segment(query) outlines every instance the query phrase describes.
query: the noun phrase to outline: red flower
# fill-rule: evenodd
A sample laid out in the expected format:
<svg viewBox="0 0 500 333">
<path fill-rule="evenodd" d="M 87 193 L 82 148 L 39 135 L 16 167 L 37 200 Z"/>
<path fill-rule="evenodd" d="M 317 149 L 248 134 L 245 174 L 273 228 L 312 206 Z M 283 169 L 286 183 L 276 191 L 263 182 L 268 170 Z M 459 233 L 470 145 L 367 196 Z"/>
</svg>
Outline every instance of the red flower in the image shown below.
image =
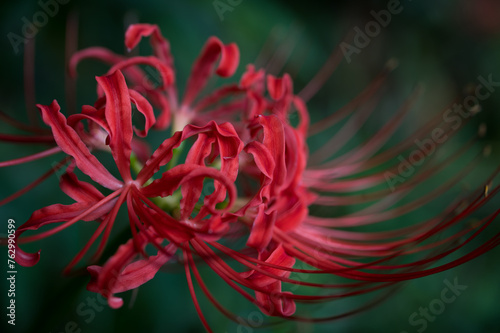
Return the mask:
<svg viewBox="0 0 500 333">
<path fill-rule="evenodd" d="M 71 166 L 61 180 L 61 189 L 77 202 L 71 205 L 54 205 L 37 210 L 29 220 L 17 230 L 17 237 L 28 230 L 34 230 L 51 223 L 65 222 L 47 232 L 23 239 L 29 242 L 55 233 L 81 220 L 87 221 L 98 220 L 99 224 L 95 233 L 87 244 L 67 267 L 67 272 L 79 261 L 98 237 L 103 234 L 96 256 L 102 253 L 120 206 L 127 201 L 133 235 L 132 253 L 123 251 L 116 253 L 125 266 L 139 253 L 144 253 L 144 247 L 149 241 L 160 250 L 156 263 L 166 260 L 176 245 L 196 235 L 201 236 L 207 234 L 214 238 L 223 228 L 220 214 L 230 208 L 237 195 L 233 184 L 236 177 L 238 155 L 243 145 L 231 125 L 212 122 L 203 127 L 188 126 L 163 143 L 146 162 L 135 180 L 131 176 L 130 165 L 133 130 L 131 118 L 131 103 L 135 103 L 145 116 L 150 118 L 150 127 L 154 122 L 154 118 L 149 105 L 141 96 L 127 88 L 123 75 L 118 71 L 113 74 L 96 78 L 105 93 L 105 109 L 89 111 L 80 115 L 73 115 L 66 119 L 60 112 L 58 104 L 54 101 L 50 106 L 39 106 L 45 123 L 51 127 L 54 138 L 61 149 L 71 157 L 75 166 L 97 183 L 114 192 L 105 196 L 92 185 L 77 179 Z M 74 129 L 70 125 L 82 119 L 88 119 L 100 125 L 108 134 L 109 146 L 123 181 L 116 179 L 92 154 Z M 161 178 L 146 184 L 159 169 L 170 161 L 174 149 L 187 139 L 197 135 L 198 139 L 188 154 L 186 162 L 163 173 Z M 177 221 L 153 204 L 147 197 L 168 196 L 181 187 L 183 198 L 180 202 L 181 221 Z M 216 180 L 215 192 L 204 199 L 204 205 L 195 218 L 190 218 L 201 193 L 205 176 Z M 18 262 L 25 266 L 33 266 L 39 259 L 39 253 L 29 254 L 18 248 Z M 119 283 L 119 291 L 137 287 L 137 281 L 126 281 L 121 277 L 113 283 Z M 221 171 L 205 166 L 205 160 L 209 155 L 212 160 L 218 156 L 221 160 Z M 226 192 L 229 199 L 226 208 L 218 210 L 215 206 L 226 199 Z M 166 247 L 159 244 L 158 238 L 166 239 L 172 243 Z M 110 298 L 110 306 L 119 306 L 114 298 Z M 144 265 L 143 270 L 151 270 L 152 265 Z M 108 289 L 105 297 L 110 297 L 112 289 Z M 100 278 L 99 283 L 102 289 L 103 283 Z M 97 269 L 91 266 L 93 273 Z M 109 284 L 109 277 L 104 283 Z M 146 276 L 141 272 L 142 279 Z M 129 274 L 126 269 L 123 274 Z M 155 273 L 161 265 L 156 267 Z"/>
<path fill-rule="evenodd" d="M 97 78 L 99 98 L 94 106 L 84 106 L 81 113 L 65 117 L 55 101 L 49 106 L 39 106 L 44 122 L 51 127 L 52 135 L 42 137 L 58 147 L 40 154 L 45 155 L 61 150 L 72 161 L 60 183 L 61 189 L 77 202 L 71 205 L 56 204 L 37 210 L 17 232 L 19 242 L 37 240 L 55 233 L 81 220 L 98 222 L 94 235 L 67 267 L 67 271 L 74 267 L 101 234 L 95 260 L 101 255 L 114 225 L 118 209 L 126 203 L 132 236 L 101 266 L 88 266 L 91 277 L 88 289 L 106 296 L 111 307 L 120 307 L 123 301 L 113 294 L 136 288 L 153 278 L 160 267 L 181 252 L 189 287 L 196 309 L 205 327 L 211 331 L 195 295 L 193 276 L 208 299 L 227 317 L 236 320 L 235 315 L 221 305 L 206 286 L 194 260 L 197 256 L 232 288 L 268 315 L 300 320 L 323 320 L 339 318 L 358 312 L 371 305 L 323 318 L 306 318 L 294 314 L 301 304 L 358 295 L 387 287 L 399 282 L 440 272 L 471 260 L 498 245 L 500 234 L 496 233 L 486 242 L 462 256 L 440 264 L 435 263 L 469 244 L 496 219 L 500 212 L 496 207 L 475 224 L 463 223 L 497 194 L 500 187 L 488 185 L 487 196 L 482 188 L 464 199 L 453 202 L 438 215 L 415 223 L 393 223 L 397 219 L 416 211 L 443 194 L 474 168 L 474 163 L 424 196 L 411 197 L 418 184 L 438 174 L 471 146 L 467 144 L 442 164 L 431 164 L 394 188 L 383 187 L 388 174 L 398 168 L 390 163 L 400 156 L 408 156 L 414 141 L 440 124 L 441 114 L 404 141 L 380 152 L 413 104 L 417 94 L 411 95 L 396 115 L 367 142 L 334 158 L 373 111 L 377 94 L 392 64 L 357 97 L 332 116 L 310 126 L 306 101 L 324 78 L 321 74 L 302 94 L 295 95 L 290 75 L 275 77 L 249 64 L 239 83 L 220 88 L 199 98 L 213 72 L 223 77 L 234 75 L 239 61 L 239 52 L 234 44 L 225 45 L 215 38 L 210 38 L 193 67 L 183 98 L 178 99 L 169 44 L 154 25 L 140 24 L 129 27 L 124 42 L 130 50 L 148 35 L 155 55 L 126 58 L 101 48 L 91 48 L 78 52 L 71 61 L 72 73 L 82 58 L 95 57 L 113 65 L 107 75 Z M 151 128 L 164 130 L 171 123 L 174 132 L 150 155 L 143 151 L 144 144 L 133 136 L 145 137 Z M 349 117 L 344 124 L 323 147 L 309 155 L 307 139 Z M 111 151 L 120 177 L 115 176 L 90 151 L 96 148 Z M 152 66 L 160 73 L 162 84 L 154 87 L 138 64 Z M 18 249 L 18 262 L 28 267 L 39 261 L 39 253 L 29 254 Z M 145 127 L 142 131 L 132 126 L 132 103 L 145 118 Z M 356 281 L 340 284 L 316 280 L 316 275 L 333 275 Z M 19 238 L 23 233 L 53 223 L 61 223 L 52 229 L 33 236 Z M 102 191 L 92 184 L 76 179 L 75 167 L 106 189 Z M 384 231 L 343 230 L 381 223 Z M 327 218 L 314 213 L 317 206 L 332 207 Z M 322 294 L 305 292 L 302 288 L 332 290 Z M 229 241 L 242 238 L 247 245 L 239 248 Z M 446 124 L 442 131 L 450 137 L 456 129 Z M 158 251 L 153 256 L 145 250 L 150 243 Z M 490 184 L 496 177 L 498 170 L 485 183 Z M 188 152 L 179 162 L 181 149 Z M 153 106 L 161 111 L 155 118 Z M 18 162 L 36 159 L 39 155 Z M 17 163 L 9 160 L 5 166 Z"/>
</svg>

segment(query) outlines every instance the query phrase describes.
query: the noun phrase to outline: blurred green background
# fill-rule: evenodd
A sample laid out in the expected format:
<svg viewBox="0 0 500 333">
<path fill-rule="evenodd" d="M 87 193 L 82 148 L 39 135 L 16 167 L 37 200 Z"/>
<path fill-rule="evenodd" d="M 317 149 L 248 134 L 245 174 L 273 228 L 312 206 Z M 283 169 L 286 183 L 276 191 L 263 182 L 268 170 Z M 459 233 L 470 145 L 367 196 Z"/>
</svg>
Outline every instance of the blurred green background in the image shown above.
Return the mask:
<svg viewBox="0 0 500 333">
<path fill-rule="evenodd" d="M 300 91 L 320 68 L 337 45 L 357 26 L 362 28 L 373 19 L 370 12 L 386 9 L 389 1 L 279 1 L 249 0 L 220 2 L 236 4 L 220 16 L 212 1 L 120 1 L 72 0 L 60 6 L 58 12 L 36 33 L 36 103 L 49 104 L 54 98 L 65 106 L 64 55 L 66 23 L 70 13 L 78 18 L 78 48 L 104 46 L 118 53 L 124 53 L 123 36 L 126 26 L 133 22 L 155 23 L 160 26 L 165 37 L 170 40 L 175 61 L 178 85 L 182 90 L 193 62 L 207 38 L 213 34 L 225 42 L 237 42 L 241 53 L 240 68 L 233 80 L 239 77 L 246 64 L 272 58 L 274 66 L 288 59 L 284 70 L 293 73 L 295 90 Z M 372 80 L 389 58 L 397 58 L 400 66 L 391 76 L 376 117 L 360 130 L 355 139 L 359 142 L 366 140 L 390 117 L 419 82 L 427 90 L 395 139 L 402 138 L 431 116 L 443 109 L 470 84 L 476 84 L 478 76 L 492 75 L 500 82 L 500 7 L 495 0 L 431 1 L 408 1 L 400 2 L 404 9 L 358 54 L 353 54 L 351 63 L 342 62 L 338 70 L 308 105 L 314 121 L 341 107 Z M 203 328 L 192 305 L 182 268 L 170 265 L 136 293 L 124 293 L 125 306 L 118 310 L 103 308 L 82 316 L 76 312 L 79 305 L 96 297 L 84 288 L 89 276 L 62 277 L 60 272 L 82 246 L 93 229 L 92 225 L 79 225 L 38 243 L 25 246 L 32 251 L 42 247 L 41 261 L 29 269 L 18 267 L 16 304 L 17 314 L 15 328 L 7 327 L 3 309 L 0 326 L 11 332 L 64 332 L 71 321 L 83 332 L 202 332 Z M 323 324 L 287 323 L 270 328 L 250 329 L 229 322 L 200 296 L 202 307 L 215 332 L 415 332 L 422 326 L 409 324 L 410 315 L 440 296 L 446 279 L 452 282 L 455 278 L 468 288 L 425 328 L 425 332 L 498 332 L 498 300 L 500 296 L 498 255 L 497 249 L 465 265 L 430 277 L 406 283 L 395 295 L 373 309 L 356 316 Z M 10 32 L 22 36 L 23 18 L 31 19 L 43 7 L 36 1 L 4 1 L 0 6 L 1 29 L 0 34 L 0 109 L 26 122 L 23 81 L 23 47 L 16 54 L 7 36 Z M 448 197 L 476 188 L 489 172 L 500 163 L 500 91 L 483 103 L 483 111 L 447 146 L 458 147 L 471 137 L 481 122 L 486 123 L 490 130 L 480 145 L 492 144 L 493 154 Z M 29 218 L 31 211 L 56 202 L 71 203 L 57 188 L 57 177 L 53 176 L 26 196 L 0 208 L 0 225 L 4 226 L 8 218 L 14 218 L 18 226 Z M 5 197 L 45 172 L 48 163 L 56 163 L 48 158 L 42 162 L 2 169 L 0 175 L 0 199 Z M 77 105 L 92 104 L 95 98 L 95 75 L 102 75 L 108 67 L 88 60 L 79 67 Z M 245 320 L 255 320 L 252 307 L 232 294 L 216 292 L 223 283 L 209 280 L 208 284 L 226 305 Z M 327 315 L 361 305 L 363 300 L 349 299 L 328 305 L 312 307 L 308 314 L 315 316 Z M 2 160 L 23 156 L 38 149 L 0 144 Z M 437 212 L 445 203 L 438 201 L 422 214 Z M 2 299 L 6 300 L 7 283 L 2 279 L 1 289 Z M 321 137 L 311 141 L 312 149 L 326 138 Z M 123 236 L 118 232 L 112 246 L 118 245 Z M 9 132 L 8 126 L 0 123 L 0 133 Z M 128 221 L 116 222 L 126 230 Z M 271 47 L 260 53 L 267 40 Z M 489 208 L 498 207 L 499 201 L 495 200 Z"/>
</svg>

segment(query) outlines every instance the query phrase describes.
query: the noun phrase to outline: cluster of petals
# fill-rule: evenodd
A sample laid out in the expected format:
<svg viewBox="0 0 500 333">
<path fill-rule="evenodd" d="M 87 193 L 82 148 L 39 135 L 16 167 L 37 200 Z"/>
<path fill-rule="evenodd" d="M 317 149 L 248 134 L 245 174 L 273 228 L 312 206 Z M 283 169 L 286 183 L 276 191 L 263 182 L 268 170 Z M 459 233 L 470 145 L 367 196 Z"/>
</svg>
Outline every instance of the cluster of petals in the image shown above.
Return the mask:
<svg viewBox="0 0 500 333">
<path fill-rule="evenodd" d="M 464 223 L 472 214 L 491 200 L 500 189 L 491 185 L 487 196 L 482 188 L 444 208 L 439 215 L 415 223 L 377 232 L 344 229 L 383 223 L 416 211 L 451 188 L 470 169 L 466 168 L 450 180 L 438 185 L 432 192 L 408 202 L 402 201 L 417 184 L 433 176 L 448 165 L 431 165 L 393 191 L 379 187 L 386 182 L 387 162 L 410 150 L 414 136 L 380 153 L 413 104 L 412 95 L 394 117 L 368 142 L 337 158 L 322 162 L 354 134 L 349 132 L 350 125 L 365 121 L 372 111 L 372 103 L 386 76 L 385 72 L 339 112 L 310 127 L 305 100 L 294 92 L 292 79 L 287 73 L 279 78 L 249 64 L 237 82 L 207 92 L 208 82 L 215 75 L 225 78 L 234 76 L 239 64 L 239 50 L 235 44 L 224 44 L 215 37 L 208 39 L 193 67 L 182 97 L 178 93 L 174 63 L 169 44 L 155 25 L 135 24 L 126 31 L 125 44 L 129 50 L 135 49 L 143 38 L 149 38 L 154 55 L 123 57 L 101 47 L 88 48 L 74 54 L 69 65 L 70 74 L 76 76 L 78 63 L 87 58 L 99 59 L 112 66 L 105 75 L 97 77 L 97 99 L 94 104 L 82 106 L 80 113 L 65 115 L 56 101 L 49 105 L 37 105 L 44 123 L 50 127 L 50 134 L 42 135 L 53 147 L 23 162 L 63 152 L 68 165 L 60 181 L 60 189 L 76 202 L 70 205 L 56 204 L 39 209 L 17 231 L 17 262 L 26 267 L 39 262 L 41 252 L 27 253 L 21 249 L 23 243 L 43 239 L 80 221 L 97 223 L 95 232 L 65 270 L 70 273 L 98 240 L 94 260 L 101 258 L 113 228 L 120 228 L 116 215 L 123 206 L 127 210 L 131 239 L 117 248 L 114 255 L 88 267 L 91 278 L 88 289 L 104 296 L 112 308 L 119 308 L 124 301 L 115 294 L 139 287 L 153 278 L 163 265 L 176 259 L 183 263 L 191 295 L 202 322 L 210 330 L 196 297 L 194 279 L 209 300 L 226 316 L 235 320 L 235 316 L 218 302 L 204 282 L 195 260 L 199 258 L 229 286 L 268 315 L 303 320 L 310 320 L 295 314 L 298 304 L 358 295 L 387 287 L 399 282 L 443 271 L 475 258 L 499 244 L 500 234 L 496 234 L 476 248 L 445 263 L 435 264 L 471 242 L 496 219 L 500 211 L 496 209 L 474 224 Z M 307 137 L 352 115 L 352 119 L 321 148 L 309 156 Z M 311 205 L 328 207 L 333 210 L 340 206 L 365 205 L 363 209 L 334 217 L 313 216 Z M 167 132 L 168 127 L 174 129 L 156 149 L 151 149 L 145 140 L 151 130 Z M 350 282 L 332 284 L 311 277 L 322 274 L 334 275 Z M 111 153 L 115 165 L 105 166 L 94 152 L 100 150 Z M 160 81 L 153 85 L 143 66 L 149 66 L 159 73 Z M 437 117 L 418 131 L 424 133 L 437 125 Z M 135 127 L 133 113 L 141 114 L 143 125 Z M 353 310 L 317 320 L 333 319 L 357 312 Z M 53 228 L 31 235 L 22 235 L 48 225 Z M 314 288 L 330 291 L 315 295 L 304 288 Z M 75 169 L 89 177 L 89 181 L 78 179 Z M 458 225 L 461 231 L 446 234 Z M 434 235 L 446 235 L 436 240 Z M 243 246 L 234 240 L 244 240 Z M 487 182 L 494 180 L 496 172 Z"/>
</svg>

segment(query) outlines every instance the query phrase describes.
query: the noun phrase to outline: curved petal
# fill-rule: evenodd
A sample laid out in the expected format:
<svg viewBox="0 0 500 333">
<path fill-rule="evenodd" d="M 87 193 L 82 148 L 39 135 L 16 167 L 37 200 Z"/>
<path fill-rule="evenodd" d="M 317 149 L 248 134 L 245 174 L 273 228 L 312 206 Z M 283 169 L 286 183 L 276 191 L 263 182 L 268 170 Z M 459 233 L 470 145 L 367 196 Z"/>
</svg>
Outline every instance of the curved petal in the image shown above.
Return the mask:
<svg viewBox="0 0 500 333">
<path fill-rule="evenodd" d="M 219 154 L 221 157 L 221 171 L 234 181 L 236 178 L 238 170 L 238 158 L 239 154 L 243 148 L 243 143 L 232 125 L 228 123 L 218 125 L 215 121 L 211 121 L 210 123 L 202 127 L 192 125 L 188 125 L 181 131 L 177 132 L 170 138 L 164 141 L 157 149 L 146 163 L 144 167 L 137 176 L 137 181 L 142 184 L 152 177 L 154 173 L 158 171 L 160 167 L 168 163 L 172 157 L 173 149 L 177 148 L 181 142 L 192 136 L 202 133 L 208 133 L 217 138 Z M 221 197 L 225 195 L 221 190 L 217 190 L 217 196 Z"/>
<path fill-rule="evenodd" d="M 64 152 L 73 157 L 78 168 L 98 183 L 112 190 L 116 190 L 122 187 L 122 183 L 118 180 L 94 157 L 73 128 L 68 125 L 66 118 L 61 114 L 59 104 L 54 100 L 51 105 L 45 106 L 38 104 L 37 106 L 41 111 L 44 122 L 51 127 L 55 141 Z"/>
<path fill-rule="evenodd" d="M 289 75 L 285 74 L 282 78 L 278 78 L 272 75 L 267 75 L 267 88 L 270 95 L 272 99 L 276 100 L 280 100 L 286 96 L 290 96 L 293 92 L 292 81 Z"/>
<path fill-rule="evenodd" d="M 272 238 L 273 230 L 277 215 L 276 209 L 269 214 L 265 211 L 267 207 L 265 204 L 261 204 L 258 209 L 258 214 L 253 222 L 251 231 L 247 242 L 247 246 L 255 248 L 262 252 L 268 245 Z"/>
<path fill-rule="evenodd" d="M 131 101 L 128 88 L 123 75 L 119 70 L 110 75 L 102 77 L 95 77 L 106 96 L 105 116 L 110 130 L 110 140 L 109 145 L 119 171 L 124 181 L 128 182 L 132 180 L 130 169 L 130 165 L 131 143 L 133 135 L 132 124 L 132 116 Z"/>
<path fill-rule="evenodd" d="M 159 196 L 163 197 L 171 195 L 176 189 L 184 183 L 188 183 L 192 180 L 198 178 L 212 178 L 221 183 L 228 192 L 229 196 L 229 203 L 226 210 L 230 207 L 236 198 L 236 189 L 232 181 L 220 171 L 212 168 L 191 164 L 181 164 L 165 172 L 160 179 L 155 180 L 149 185 L 140 190 L 142 194 L 148 197 L 154 197 Z M 213 197 L 205 199 L 205 205 L 207 205 L 215 211 L 215 205 L 217 202 Z M 202 190 L 202 186 L 193 190 L 197 191 L 201 194 Z M 184 203 L 189 205 L 192 203 Z M 195 200 L 194 197 L 190 200 Z"/>
<path fill-rule="evenodd" d="M 98 292 L 108 299 L 108 303 L 111 307 L 116 309 L 123 305 L 123 299 L 113 296 L 113 294 L 137 288 L 153 278 L 158 271 L 175 253 L 176 248 L 172 243 L 165 247 L 165 252 L 159 251 L 157 255 L 131 262 L 139 253 L 134 242 L 131 238 L 126 244 L 120 246 L 117 251 L 102 267 L 94 265 L 86 268 L 91 275 L 91 280 L 86 288 L 90 291 Z M 147 245 L 143 242 L 142 246 Z"/>
<path fill-rule="evenodd" d="M 291 268 L 295 263 L 295 258 L 294 258 L 286 253 L 282 245 L 280 243 L 273 251 L 266 253 L 259 253 L 259 260 L 265 261 L 266 263 L 281 267 L 287 268 Z M 278 280 L 277 279 L 254 270 L 248 271 L 250 272 L 241 273 L 242 277 L 250 280 L 256 285 L 261 287 L 270 285 L 271 284 Z M 261 269 L 274 275 L 281 277 L 288 277 L 291 272 L 287 270 L 283 270 L 278 268 L 274 268 L 269 266 L 261 265 Z"/>
<path fill-rule="evenodd" d="M 158 26 L 150 24 L 134 24 L 130 25 L 125 34 L 125 44 L 129 51 L 135 48 L 143 37 L 150 37 L 150 43 L 153 49 L 155 56 L 157 57 L 167 65 L 172 67 L 173 63 L 173 58 L 170 49 L 170 45 L 168 41 L 162 35 Z"/>
<path fill-rule="evenodd" d="M 285 158 L 285 135 L 282 121 L 276 116 L 264 116 L 260 115 L 255 120 L 256 127 L 262 127 L 263 131 L 262 142 L 269 150 L 272 155 L 275 162 L 275 167 L 273 177 L 273 185 L 275 196 L 276 191 L 279 191 L 280 187 L 284 184 L 287 174 Z"/>
<path fill-rule="evenodd" d="M 80 218 L 85 221 L 90 221 L 98 219 L 108 212 L 114 204 L 114 201 L 110 201 L 91 212 L 91 209 L 96 206 L 97 202 L 80 202 L 70 205 L 55 204 L 35 211 L 27 222 L 17 229 L 16 234 L 16 254 L 21 254 L 16 256 L 16 261 L 21 265 L 27 267 L 33 266 L 38 262 L 40 255 L 40 250 L 36 253 L 27 253 L 19 248 L 20 238 L 21 234 L 28 230 L 36 230 L 45 225 L 54 223 L 70 221 L 83 214 L 88 211 L 90 212 Z M 42 235 L 31 236 L 33 240 L 44 237 L 43 233 Z"/>
<path fill-rule="evenodd" d="M 114 65 L 127 59 L 126 57 L 116 54 L 109 50 L 105 48 L 99 47 L 91 47 L 79 51 L 72 55 L 69 64 L 69 68 L 68 68 L 70 76 L 74 78 L 77 76 L 76 68 L 79 63 L 83 60 L 89 58 L 94 58 L 99 60 L 110 65 Z M 134 80 L 134 82 L 142 82 L 145 74 L 139 68 L 133 67 L 129 67 L 125 72 L 126 75 Z"/>
<path fill-rule="evenodd" d="M 141 137 L 146 137 L 149 130 L 155 123 L 156 121 L 154 114 L 153 109 L 150 103 L 140 94 L 136 91 L 131 89 L 129 91 L 131 102 L 136 105 L 138 111 L 144 115 L 145 119 L 145 126 L 144 130 L 139 130 L 134 127 L 134 130 L 137 135 Z"/>
<path fill-rule="evenodd" d="M 205 86 L 211 75 L 211 71 L 214 69 L 216 61 L 220 58 L 220 61 L 215 70 L 218 75 L 224 77 L 232 76 L 236 70 L 239 62 L 239 50 L 236 44 L 233 43 L 225 45 L 216 37 L 211 37 L 206 43 L 199 57 L 193 66 L 191 74 L 187 84 L 186 92 L 182 104 L 190 106 L 199 93 Z"/>
<path fill-rule="evenodd" d="M 138 57 L 129 58 L 121 61 L 112 66 L 108 71 L 108 74 L 114 73 L 116 70 L 125 71 L 130 69 L 137 65 L 147 65 L 153 67 L 158 70 L 162 79 L 162 87 L 167 87 L 173 84 L 175 80 L 175 77 L 173 71 L 170 67 L 163 63 L 158 59 L 154 57 L 150 56 L 146 57 L 142 56 L 136 56 Z M 134 78 L 134 82 L 143 82 L 143 80 L 137 81 Z M 141 77 L 144 78 L 144 75 Z"/>
<path fill-rule="evenodd" d="M 66 173 L 61 176 L 60 185 L 61 190 L 66 194 L 73 199 L 78 202 L 86 202 L 99 201 L 105 196 L 100 192 L 93 186 L 86 182 L 80 181 L 74 173 L 73 170 L 73 165 L 70 165 L 66 171 Z"/>
</svg>

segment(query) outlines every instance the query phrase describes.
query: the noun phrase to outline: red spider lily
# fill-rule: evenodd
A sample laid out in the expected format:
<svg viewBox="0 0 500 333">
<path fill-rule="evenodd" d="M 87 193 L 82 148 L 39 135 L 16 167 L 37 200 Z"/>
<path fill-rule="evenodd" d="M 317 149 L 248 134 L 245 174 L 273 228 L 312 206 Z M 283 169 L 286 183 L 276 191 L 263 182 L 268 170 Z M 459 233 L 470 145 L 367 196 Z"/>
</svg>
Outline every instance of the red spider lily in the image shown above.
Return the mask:
<svg viewBox="0 0 500 333">
<path fill-rule="evenodd" d="M 193 67 L 184 96 L 180 103 L 174 81 L 173 60 L 168 43 L 155 25 L 139 24 L 129 27 L 124 42 L 129 49 L 136 47 L 142 37 L 149 37 L 155 55 L 126 58 L 101 48 L 91 48 L 77 52 L 69 64 L 73 75 L 78 61 L 91 56 L 113 65 L 107 74 L 97 78 L 99 98 L 93 106 L 83 106 L 82 112 L 65 117 L 55 101 L 49 106 L 39 106 L 44 122 L 51 127 L 52 136 L 45 135 L 47 142 L 54 142 L 58 147 L 25 159 L 4 162 L 4 166 L 25 162 L 58 151 L 63 151 L 71 162 L 60 182 L 61 189 L 76 202 L 71 205 L 54 204 L 34 212 L 30 219 L 17 230 L 18 243 L 39 240 L 81 221 L 97 221 L 96 232 L 66 268 L 70 271 L 83 257 L 98 237 L 102 235 L 94 260 L 102 254 L 120 208 L 126 203 L 132 238 L 101 266 L 88 266 L 92 279 L 87 288 L 106 297 L 111 307 L 120 307 L 124 302 L 113 294 L 136 288 L 150 280 L 177 252 L 181 252 L 189 288 L 197 311 L 208 332 L 210 327 L 203 315 L 195 293 L 193 277 L 207 298 L 228 318 L 236 320 L 236 316 L 220 304 L 205 284 L 196 264 L 195 258 L 204 262 L 233 289 L 268 315 L 292 319 L 321 321 L 343 317 L 364 310 L 367 306 L 325 318 L 307 318 L 294 314 L 301 303 L 330 300 L 372 292 L 404 281 L 437 273 L 469 261 L 498 245 L 499 233 L 466 254 L 444 263 L 437 262 L 458 251 L 478 237 L 500 215 L 500 209 L 496 208 L 475 224 L 464 223 L 500 191 L 500 187 L 488 185 L 487 196 L 482 188 L 463 199 L 452 202 L 438 215 L 413 224 L 395 224 L 393 220 L 416 211 L 446 192 L 476 166 L 475 161 L 426 195 L 411 198 L 416 185 L 436 175 L 472 146 L 473 140 L 442 163 L 429 164 L 410 179 L 393 189 L 384 188 L 387 172 L 396 172 L 395 158 L 410 155 L 415 139 L 439 126 L 450 137 L 456 130 L 443 122 L 440 114 L 405 140 L 380 152 L 397 129 L 419 95 L 417 90 L 371 140 L 334 159 L 329 158 L 342 148 L 374 110 L 380 88 L 393 64 L 389 65 L 361 94 L 332 116 L 310 126 L 306 101 L 324 77 L 318 76 L 304 93 L 295 95 L 290 75 L 276 77 L 249 65 L 238 83 L 226 86 L 200 97 L 214 71 L 221 77 L 233 76 L 239 61 L 239 51 L 234 44 L 225 45 L 215 38 L 209 39 Z M 146 137 L 150 129 L 164 130 L 171 122 L 174 132 L 151 154 L 145 154 L 135 136 Z M 307 138 L 349 118 L 325 146 L 309 155 Z M 120 177 L 116 177 L 90 151 L 96 148 L 111 151 Z M 313 206 L 330 206 L 335 214 L 339 207 L 352 207 L 354 212 L 334 217 L 315 216 Z M 138 64 L 152 66 L 161 74 L 163 84 L 153 87 Z M 30 266 L 39 261 L 39 253 L 29 254 L 17 248 L 19 264 Z M 132 125 L 132 103 L 144 117 L 146 127 L 140 131 Z M 32 236 L 20 237 L 22 233 L 53 223 L 61 223 L 52 229 Z M 76 179 L 74 167 L 108 190 L 100 191 L 95 185 Z M 323 283 L 316 275 L 333 275 L 353 281 L 344 283 Z M 385 231 L 343 230 L 348 228 L 382 224 L 386 225 Z M 331 291 L 320 295 L 302 291 L 305 287 Z M 177 158 L 181 149 L 189 149 L 182 164 Z M 213 179 L 213 191 L 206 191 L 205 178 Z M 234 238 L 244 239 L 244 248 L 231 244 Z M 154 245 L 156 255 L 149 254 L 145 247 Z M 132 165 L 133 155 L 142 156 Z M 490 184 L 496 176 L 496 172 L 485 183 Z M 161 110 L 156 118 L 153 107 Z M 18 142 L 23 139 L 4 136 Z M 132 177 L 131 167 L 138 172 Z"/>
<path fill-rule="evenodd" d="M 228 209 L 217 210 L 215 206 L 218 202 L 224 200 L 228 191 L 230 208 L 235 198 L 234 180 L 236 176 L 237 157 L 241 148 L 241 142 L 230 124 L 217 124 L 212 122 L 203 127 L 188 126 L 163 143 L 153 154 L 139 173 L 136 180 L 132 179 L 130 168 L 131 146 L 133 131 L 131 116 L 131 102 L 138 104 L 138 110 L 152 109 L 148 104 L 142 106 L 138 101 L 148 103 L 135 94 L 130 94 L 121 71 L 116 71 L 113 75 L 96 78 L 105 93 L 106 101 L 104 109 L 70 116 L 67 120 L 60 112 L 58 104 L 54 101 L 50 106 L 39 106 L 45 123 L 51 127 L 54 138 L 61 149 L 71 157 L 75 166 L 97 183 L 113 191 L 110 195 L 105 196 L 92 185 L 77 179 L 71 167 L 61 180 L 61 189 L 77 202 L 69 206 L 56 204 L 36 211 L 28 221 L 17 230 L 17 238 L 27 230 L 35 230 L 49 223 L 66 222 L 46 232 L 30 237 L 25 238 L 24 241 L 35 240 L 55 233 L 81 220 L 88 221 L 99 220 L 99 226 L 89 242 L 68 266 L 67 270 L 71 269 L 83 256 L 98 237 L 103 234 L 98 250 L 97 256 L 101 253 L 108 238 L 119 208 L 126 200 L 130 216 L 143 216 L 142 223 L 137 219 L 131 219 L 131 227 L 134 233 L 134 245 L 142 252 L 140 245 L 145 238 L 162 249 L 155 237 L 162 237 L 176 244 L 190 238 L 189 233 L 202 234 L 216 232 L 220 217 L 216 215 Z M 101 125 L 108 134 L 109 147 L 117 165 L 122 181 L 115 178 L 92 154 L 74 129 L 70 125 L 83 118 L 86 118 Z M 180 165 L 169 170 L 149 185 L 144 185 L 158 169 L 168 163 L 172 156 L 172 150 L 180 145 L 183 140 L 196 135 L 200 138 L 196 141 L 201 142 L 190 150 L 189 164 Z M 168 196 L 180 187 L 182 188 L 183 198 L 180 203 L 182 224 L 177 223 L 174 219 L 150 202 L 147 197 Z M 201 193 L 202 180 L 206 176 L 217 180 L 216 192 L 205 198 L 204 207 L 190 223 L 186 223 Z M 221 158 L 221 171 L 204 166 L 204 158 L 194 161 L 202 153 Z M 35 265 L 39 258 L 39 254 L 27 254 L 18 248 L 18 263 L 27 266 Z M 204 220 L 202 228 L 197 228 L 194 224 L 211 214 L 210 220 Z M 155 123 L 151 112 L 142 112 L 148 117 L 152 118 L 150 124 Z M 136 228 L 141 229 L 142 233 L 136 233 Z M 212 143 L 217 149 L 212 151 Z M 141 201 L 147 199 L 147 205 Z"/>
</svg>

